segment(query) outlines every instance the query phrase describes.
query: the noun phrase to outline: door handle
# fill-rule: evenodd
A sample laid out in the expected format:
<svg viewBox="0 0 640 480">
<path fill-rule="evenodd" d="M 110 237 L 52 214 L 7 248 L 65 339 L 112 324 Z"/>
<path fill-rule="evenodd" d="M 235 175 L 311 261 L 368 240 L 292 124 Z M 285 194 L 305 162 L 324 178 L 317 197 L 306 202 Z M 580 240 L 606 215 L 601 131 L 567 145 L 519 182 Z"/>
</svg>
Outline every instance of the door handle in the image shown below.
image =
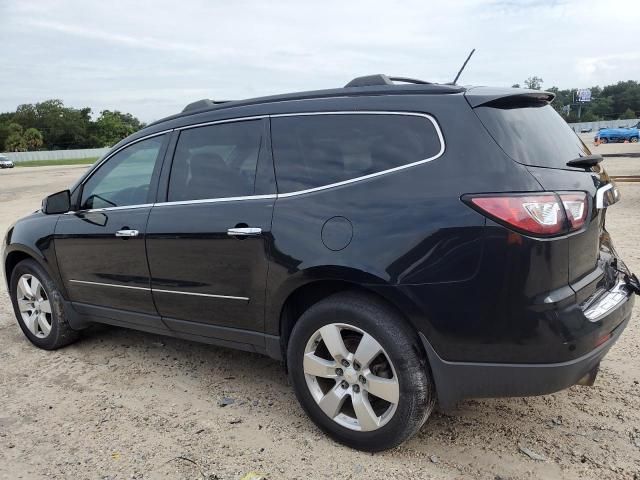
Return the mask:
<svg viewBox="0 0 640 480">
<path fill-rule="evenodd" d="M 237 228 L 229 228 L 226 233 L 230 236 L 257 236 L 262 233 L 262 229 L 255 227 L 247 227 L 241 228 L 235 227 Z"/>
<path fill-rule="evenodd" d="M 118 237 L 128 238 L 133 237 L 137 237 L 140 231 L 136 230 L 124 229 L 125 230 L 120 230 L 115 233 L 115 236 Z"/>
</svg>

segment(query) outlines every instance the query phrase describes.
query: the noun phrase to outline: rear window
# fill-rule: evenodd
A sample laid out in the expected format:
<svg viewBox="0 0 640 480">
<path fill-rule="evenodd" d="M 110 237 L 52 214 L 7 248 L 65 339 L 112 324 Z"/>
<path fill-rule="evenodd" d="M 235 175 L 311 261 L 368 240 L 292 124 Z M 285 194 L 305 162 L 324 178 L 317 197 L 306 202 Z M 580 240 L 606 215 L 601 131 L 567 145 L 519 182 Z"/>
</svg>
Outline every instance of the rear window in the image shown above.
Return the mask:
<svg viewBox="0 0 640 480">
<path fill-rule="evenodd" d="M 436 128 L 429 119 L 421 116 L 384 114 L 322 114 L 271 118 L 272 140 L 279 193 L 287 193 L 319 187 L 379 172 L 434 157 L 441 151 L 441 144 Z"/>
<path fill-rule="evenodd" d="M 514 103 L 512 99 L 507 102 L 489 104 L 475 109 L 480 119 L 491 135 L 506 153 L 517 162 L 527 165 L 554 168 L 568 168 L 566 162 L 592 153 L 563 119 L 558 115 L 551 105 L 545 103 L 523 100 Z"/>
<path fill-rule="evenodd" d="M 254 189 L 255 175 L 262 134 L 262 122 L 258 120 L 218 124 L 188 129 L 181 132 L 175 151 L 170 177 L 168 195 L 168 201 L 184 201 L 253 195 Z"/>
</svg>

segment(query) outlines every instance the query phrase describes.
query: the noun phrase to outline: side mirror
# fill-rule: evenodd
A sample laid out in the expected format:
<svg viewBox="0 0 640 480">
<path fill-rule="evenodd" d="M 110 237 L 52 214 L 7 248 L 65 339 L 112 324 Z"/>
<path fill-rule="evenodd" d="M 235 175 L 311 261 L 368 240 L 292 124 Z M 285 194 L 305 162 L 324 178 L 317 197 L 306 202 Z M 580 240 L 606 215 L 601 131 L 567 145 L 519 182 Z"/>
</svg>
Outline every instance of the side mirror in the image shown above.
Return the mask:
<svg viewBox="0 0 640 480">
<path fill-rule="evenodd" d="M 42 202 L 42 211 L 46 214 L 60 214 L 65 213 L 69 211 L 71 207 L 70 192 L 69 190 L 65 190 L 50 195 L 44 198 Z"/>
</svg>

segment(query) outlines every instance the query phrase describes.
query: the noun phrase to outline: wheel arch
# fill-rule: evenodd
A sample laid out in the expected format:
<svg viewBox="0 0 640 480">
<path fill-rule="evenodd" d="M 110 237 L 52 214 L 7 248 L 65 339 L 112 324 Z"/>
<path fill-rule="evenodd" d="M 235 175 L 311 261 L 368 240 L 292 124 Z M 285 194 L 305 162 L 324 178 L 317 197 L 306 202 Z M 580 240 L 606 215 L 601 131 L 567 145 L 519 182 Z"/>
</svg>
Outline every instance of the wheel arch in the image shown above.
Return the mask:
<svg viewBox="0 0 640 480">
<path fill-rule="evenodd" d="M 307 277 L 305 281 L 298 282 L 293 288 L 288 289 L 287 294 L 281 296 L 282 300 L 278 304 L 271 321 L 277 329 L 279 340 L 279 354 L 286 364 L 286 354 L 288 342 L 292 331 L 300 316 L 309 308 L 316 303 L 336 293 L 351 291 L 357 292 L 375 299 L 391 307 L 418 335 L 421 331 L 410 313 L 405 310 L 406 302 L 413 302 L 382 279 L 367 273 L 355 271 L 351 270 L 340 276 L 331 275 Z M 357 280 L 364 278 L 375 281 L 362 282 Z"/>
<path fill-rule="evenodd" d="M 31 259 L 38 263 L 47 273 L 51 278 L 55 278 L 54 273 L 45 258 L 32 249 L 25 245 L 19 244 L 12 244 L 7 247 L 7 251 L 5 252 L 4 265 L 5 280 L 9 291 L 11 275 L 14 269 L 19 262 L 27 259 Z"/>
</svg>

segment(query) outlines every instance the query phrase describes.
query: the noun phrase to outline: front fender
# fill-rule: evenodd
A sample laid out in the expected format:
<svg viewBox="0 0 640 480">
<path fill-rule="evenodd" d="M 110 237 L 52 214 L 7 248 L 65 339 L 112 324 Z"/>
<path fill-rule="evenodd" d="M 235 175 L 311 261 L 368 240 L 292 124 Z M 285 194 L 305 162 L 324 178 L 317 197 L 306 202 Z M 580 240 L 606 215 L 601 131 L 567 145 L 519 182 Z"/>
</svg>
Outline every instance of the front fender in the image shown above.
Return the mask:
<svg viewBox="0 0 640 480">
<path fill-rule="evenodd" d="M 55 226 L 58 220 L 59 215 L 47 215 L 38 212 L 19 220 L 8 232 L 3 245 L 4 249 L 2 257 L 3 261 L 2 267 L 5 272 L 5 281 L 9 284 L 9 274 L 7 267 L 13 265 L 13 259 L 27 256 L 35 260 L 43 267 L 58 286 L 66 298 L 66 293 L 60 277 L 55 254 L 54 239 Z"/>
</svg>

